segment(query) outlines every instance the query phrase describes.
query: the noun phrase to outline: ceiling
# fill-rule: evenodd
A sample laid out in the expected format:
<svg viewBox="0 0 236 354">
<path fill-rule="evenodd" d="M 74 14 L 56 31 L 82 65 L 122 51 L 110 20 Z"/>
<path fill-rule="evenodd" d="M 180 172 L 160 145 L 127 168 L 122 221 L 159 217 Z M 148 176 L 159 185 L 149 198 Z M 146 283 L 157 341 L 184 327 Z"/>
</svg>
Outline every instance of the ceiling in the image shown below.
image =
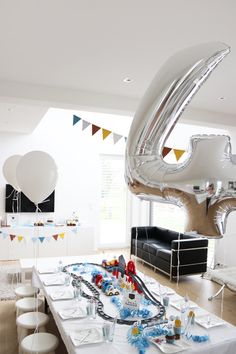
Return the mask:
<svg viewBox="0 0 236 354">
<path fill-rule="evenodd" d="M 15 119 L 20 119 L 23 132 L 30 132 L 41 118 L 48 107 L 56 107 L 116 112 L 120 114 L 133 114 L 150 82 L 162 64 L 174 53 L 184 48 L 204 42 L 221 41 L 231 46 L 231 53 L 220 65 L 194 98 L 190 106 L 196 112 L 200 112 L 204 122 L 204 111 L 211 112 L 206 117 L 214 124 L 214 111 L 218 113 L 217 117 L 223 124 L 236 125 L 236 25 L 235 17 L 236 9 L 236 0 L 200 0 L 196 1 L 182 0 L 175 1 L 171 0 L 118 0 L 68 0 L 0 0 L 0 130 L 10 130 L 17 126 Z M 24 116 L 23 110 L 29 105 L 31 109 L 32 125 L 28 116 Z M 21 112 L 20 116 L 13 115 L 9 104 L 15 105 Z M 125 77 L 130 77 L 133 81 L 129 83 L 122 82 Z M 184 117 L 188 118 L 185 112 Z"/>
</svg>

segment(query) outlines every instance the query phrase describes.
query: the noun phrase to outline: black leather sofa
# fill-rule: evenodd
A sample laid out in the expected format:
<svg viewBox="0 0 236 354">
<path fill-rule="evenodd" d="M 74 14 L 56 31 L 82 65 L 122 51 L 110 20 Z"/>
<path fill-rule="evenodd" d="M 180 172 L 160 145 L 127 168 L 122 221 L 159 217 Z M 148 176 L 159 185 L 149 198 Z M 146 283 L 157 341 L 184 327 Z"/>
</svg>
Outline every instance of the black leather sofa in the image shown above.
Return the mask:
<svg viewBox="0 0 236 354">
<path fill-rule="evenodd" d="M 131 227 L 131 255 L 134 255 L 155 268 L 168 275 L 169 275 L 171 281 L 172 279 L 182 275 L 190 275 L 204 273 L 207 268 L 207 258 L 208 238 L 193 235 L 180 233 L 159 227 L 149 226 L 147 227 Z"/>
</svg>

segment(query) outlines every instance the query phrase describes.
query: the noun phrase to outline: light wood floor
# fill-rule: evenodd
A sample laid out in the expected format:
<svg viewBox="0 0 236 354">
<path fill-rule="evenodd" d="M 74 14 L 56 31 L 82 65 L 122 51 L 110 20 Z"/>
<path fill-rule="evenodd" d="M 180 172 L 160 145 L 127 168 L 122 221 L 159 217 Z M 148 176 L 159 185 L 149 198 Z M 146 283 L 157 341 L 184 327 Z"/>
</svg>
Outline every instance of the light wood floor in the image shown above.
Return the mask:
<svg viewBox="0 0 236 354">
<path fill-rule="evenodd" d="M 236 326 L 236 294 L 226 289 L 223 296 L 215 299 L 212 302 L 208 301 L 208 297 L 215 293 L 220 287 L 220 285 L 202 278 L 198 275 L 194 276 L 181 277 L 178 284 L 174 282 L 170 282 L 167 276 L 161 274 L 153 271 L 153 268 L 137 260 L 136 264 L 138 269 L 146 275 L 151 276 L 164 285 L 172 288 L 179 294 L 183 296 L 187 294 L 192 301 L 196 302 L 199 306 L 204 308 L 208 311 L 213 313 Z M 0 354 L 18 354 L 18 347 L 16 334 L 15 315 L 15 301 L 0 301 Z M 48 331 L 59 336 L 54 320 L 51 318 Z M 67 352 L 62 342 L 57 350 L 57 354 L 66 354 Z M 122 254 L 118 251 L 113 250 L 109 253 L 105 253 L 113 256 L 115 254 L 117 255 Z M 129 256 L 128 250 L 121 250 L 127 260 Z"/>
</svg>

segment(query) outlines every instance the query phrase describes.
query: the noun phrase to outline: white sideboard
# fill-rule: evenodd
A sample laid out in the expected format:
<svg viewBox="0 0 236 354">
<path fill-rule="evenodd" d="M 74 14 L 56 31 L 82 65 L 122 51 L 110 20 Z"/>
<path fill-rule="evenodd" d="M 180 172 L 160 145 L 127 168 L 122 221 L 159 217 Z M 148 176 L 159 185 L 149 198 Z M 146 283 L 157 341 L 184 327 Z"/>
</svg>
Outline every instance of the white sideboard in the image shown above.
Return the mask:
<svg viewBox="0 0 236 354">
<path fill-rule="evenodd" d="M 65 226 L 59 227 L 53 226 L 31 227 L 20 227 L 4 227 L 0 228 L 0 260 L 11 260 L 23 258 L 66 256 L 73 256 L 87 254 L 93 254 L 95 251 L 95 247 L 94 228 L 89 226 L 69 227 Z M 58 235 L 58 237 L 53 238 L 53 235 Z M 41 237 L 42 243 L 39 238 L 39 237 Z"/>
</svg>

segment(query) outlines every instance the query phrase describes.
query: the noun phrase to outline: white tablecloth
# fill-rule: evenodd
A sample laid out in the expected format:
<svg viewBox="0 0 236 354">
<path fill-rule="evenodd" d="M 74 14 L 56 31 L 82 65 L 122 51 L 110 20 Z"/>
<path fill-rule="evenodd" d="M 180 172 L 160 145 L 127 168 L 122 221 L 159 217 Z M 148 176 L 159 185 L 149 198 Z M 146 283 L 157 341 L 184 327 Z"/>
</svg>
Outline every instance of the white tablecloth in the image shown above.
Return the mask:
<svg viewBox="0 0 236 354">
<path fill-rule="evenodd" d="M 69 336 L 69 335 L 76 330 L 93 327 L 92 326 L 101 328 L 104 320 L 97 316 L 96 320 L 84 319 L 76 319 L 62 320 L 58 314 L 61 309 L 67 308 L 75 306 L 75 299 L 54 301 L 50 298 L 50 293 L 64 287 L 58 286 L 44 286 L 43 281 L 48 275 L 39 273 L 34 267 L 33 276 L 33 285 L 38 286 L 42 288 L 55 321 L 69 354 L 97 354 L 102 353 L 110 354 L 138 353 L 138 350 L 127 342 L 127 333 L 130 326 L 122 325 L 117 324 L 115 328 L 114 339 L 112 343 L 103 343 L 85 345 L 75 348 Z M 224 325 L 208 329 L 210 341 L 203 343 L 197 343 L 191 342 L 191 348 L 185 351 L 186 354 L 236 354 L 236 327 L 226 322 Z M 99 256 L 82 256 L 80 257 L 67 257 L 62 260 L 64 265 L 79 262 L 89 262 L 101 263 L 103 257 Z M 113 315 L 117 313 L 114 305 L 110 303 L 110 298 L 101 293 L 101 299 L 105 305 L 105 313 Z M 58 260 L 52 258 L 51 263 L 45 263 L 44 259 L 38 259 L 37 265 L 38 269 L 45 267 L 56 267 Z M 159 352 L 157 348 L 152 345 L 145 352 L 152 354 Z M 198 307 L 195 311 L 196 317 L 200 315 L 206 314 L 206 311 Z M 177 315 L 179 311 L 170 306 L 168 310 L 168 314 Z M 181 298 L 178 294 L 170 295 L 170 301 Z M 83 298 L 79 303 L 79 305 L 86 307 L 86 299 Z M 199 333 L 208 331 L 199 326 Z M 89 290 L 85 287 L 86 292 L 89 293 Z"/>
</svg>

